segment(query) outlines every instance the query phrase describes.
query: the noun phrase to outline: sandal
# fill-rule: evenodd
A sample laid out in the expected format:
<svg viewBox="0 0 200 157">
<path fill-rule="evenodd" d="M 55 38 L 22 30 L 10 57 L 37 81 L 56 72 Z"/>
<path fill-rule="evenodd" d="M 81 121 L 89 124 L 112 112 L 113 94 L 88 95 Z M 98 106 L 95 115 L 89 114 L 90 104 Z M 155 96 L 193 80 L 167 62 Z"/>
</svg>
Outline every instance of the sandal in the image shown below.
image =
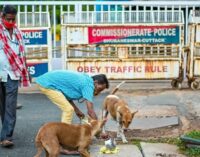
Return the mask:
<svg viewBox="0 0 200 157">
<path fill-rule="evenodd" d="M 4 141 L 1 141 L 0 145 L 3 147 L 10 147 L 14 145 L 15 144 L 11 141 L 7 140 L 2 140 Z"/>
</svg>

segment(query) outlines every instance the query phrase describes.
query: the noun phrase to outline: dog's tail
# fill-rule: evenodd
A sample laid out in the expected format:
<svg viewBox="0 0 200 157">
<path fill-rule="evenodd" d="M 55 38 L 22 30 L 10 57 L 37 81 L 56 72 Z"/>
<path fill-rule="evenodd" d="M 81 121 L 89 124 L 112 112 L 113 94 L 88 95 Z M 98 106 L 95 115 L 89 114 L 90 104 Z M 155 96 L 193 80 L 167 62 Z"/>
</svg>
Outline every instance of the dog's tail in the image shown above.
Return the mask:
<svg viewBox="0 0 200 157">
<path fill-rule="evenodd" d="M 110 94 L 112 94 L 112 95 L 116 93 L 121 85 L 125 83 L 125 81 L 123 81 L 117 85 L 112 91 Z"/>
</svg>

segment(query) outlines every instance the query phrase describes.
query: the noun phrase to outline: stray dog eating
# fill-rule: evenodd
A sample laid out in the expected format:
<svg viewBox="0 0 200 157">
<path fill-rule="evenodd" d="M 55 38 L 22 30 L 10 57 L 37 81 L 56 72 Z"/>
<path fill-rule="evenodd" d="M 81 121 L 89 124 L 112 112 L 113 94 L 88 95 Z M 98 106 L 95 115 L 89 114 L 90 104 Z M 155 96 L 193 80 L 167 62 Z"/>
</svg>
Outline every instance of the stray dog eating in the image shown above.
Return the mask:
<svg viewBox="0 0 200 157">
<path fill-rule="evenodd" d="M 128 106 L 128 104 L 123 100 L 118 97 L 119 96 L 114 95 L 117 91 L 118 90 L 120 85 L 124 83 L 125 82 L 122 82 L 113 90 L 111 94 L 106 97 L 103 104 L 103 117 L 107 119 L 108 114 L 110 114 L 112 118 L 116 121 L 118 126 L 117 137 L 119 137 L 121 138 L 123 143 L 128 143 L 128 142 L 124 134 L 124 129 L 127 129 L 131 123 L 135 115 L 138 111 L 136 111 L 132 112 Z M 105 127 L 103 127 L 103 133 L 105 133 Z"/>
<path fill-rule="evenodd" d="M 90 157 L 88 150 L 90 144 L 93 136 L 101 132 L 101 130 L 106 120 L 94 120 L 90 118 L 89 118 L 87 124 L 69 124 L 58 122 L 52 122 L 44 124 L 39 130 L 35 139 L 35 143 L 37 150 L 37 154 L 33 157 L 40 157 L 43 150 L 45 150 L 46 154 L 47 157 L 58 157 L 60 153 L 60 146 L 61 146 L 66 149 L 71 150 L 78 150 L 80 154 L 81 157 Z"/>
</svg>

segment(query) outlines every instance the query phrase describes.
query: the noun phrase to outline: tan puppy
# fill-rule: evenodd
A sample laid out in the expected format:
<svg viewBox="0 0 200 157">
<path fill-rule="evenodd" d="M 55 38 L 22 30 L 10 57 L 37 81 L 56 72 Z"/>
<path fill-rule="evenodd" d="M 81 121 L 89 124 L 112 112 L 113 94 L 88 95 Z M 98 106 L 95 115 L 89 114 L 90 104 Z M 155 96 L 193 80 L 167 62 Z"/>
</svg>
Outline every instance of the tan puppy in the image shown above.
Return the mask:
<svg viewBox="0 0 200 157">
<path fill-rule="evenodd" d="M 111 95 L 108 95 L 105 99 L 103 105 L 103 117 L 106 118 L 107 118 L 108 114 L 109 113 L 114 120 L 117 121 L 118 125 L 118 129 L 117 136 L 122 138 L 123 143 L 127 143 L 128 142 L 124 134 L 124 129 L 127 129 L 131 123 L 134 116 L 138 111 L 132 112 L 129 108 L 127 102 L 123 100 L 118 97 L 118 96 L 112 94 L 117 93 L 116 92 L 121 84 L 125 82 L 122 82 L 114 89 Z M 105 133 L 105 128 L 103 128 L 103 132 Z"/>
<path fill-rule="evenodd" d="M 40 157 L 41 154 L 44 149 L 46 153 L 46 157 L 58 157 L 60 153 L 60 146 L 67 149 L 72 150 L 78 150 L 81 156 L 82 157 L 90 157 L 90 155 L 88 151 L 88 148 L 91 142 L 93 136 L 100 132 L 102 127 L 105 123 L 105 120 L 97 121 L 99 120 L 93 120 L 89 119 L 89 123 L 80 125 L 78 124 L 67 124 L 59 122 L 51 122 L 44 125 L 40 128 L 37 135 L 35 139 L 35 143 L 37 148 L 37 153 L 34 157 Z"/>
</svg>

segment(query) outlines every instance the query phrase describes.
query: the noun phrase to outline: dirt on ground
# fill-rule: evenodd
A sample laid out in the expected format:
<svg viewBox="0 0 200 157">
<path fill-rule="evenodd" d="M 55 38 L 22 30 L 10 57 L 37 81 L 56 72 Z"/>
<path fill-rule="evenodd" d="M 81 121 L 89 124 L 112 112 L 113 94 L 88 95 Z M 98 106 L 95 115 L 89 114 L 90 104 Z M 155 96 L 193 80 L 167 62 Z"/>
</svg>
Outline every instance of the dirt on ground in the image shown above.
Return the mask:
<svg viewBox="0 0 200 157">
<path fill-rule="evenodd" d="M 185 133 L 189 131 L 196 130 L 200 130 L 200 115 L 197 115 L 196 112 L 192 113 L 188 111 L 188 113 L 184 113 L 180 110 L 188 110 L 188 106 L 191 107 L 191 104 L 187 105 L 187 101 L 184 105 L 180 106 L 179 107 L 177 103 L 177 115 L 179 120 L 179 124 L 177 125 L 151 129 L 143 130 L 138 129 L 128 130 L 125 134 L 128 140 L 129 139 L 141 139 L 145 140 L 152 139 L 166 138 L 179 137 Z M 149 90 L 121 90 L 116 94 L 118 94 L 125 97 L 126 98 L 134 96 L 134 97 L 139 96 L 144 96 L 148 97 L 158 95 L 167 92 L 171 94 L 174 94 L 181 98 L 185 96 L 180 94 L 182 94 L 180 90 L 166 89 L 151 89 Z M 108 133 L 112 136 L 116 136 L 116 132 L 110 132 Z M 189 91 L 192 96 L 191 92 L 193 92 L 189 90 Z M 187 92 L 187 90 L 183 92 Z M 182 100 L 183 102 L 186 100 Z"/>
<path fill-rule="evenodd" d="M 167 138 L 179 137 L 185 133 L 189 131 L 196 130 L 200 130 L 200 122 L 199 124 L 200 119 L 190 120 L 190 126 L 187 130 L 183 130 L 183 126 L 184 125 L 180 124 L 176 126 L 172 126 L 160 128 L 144 130 L 131 130 L 125 133 L 128 138 L 131 139 L 144 139 L 144 140 L 148 139 L 152 139 Z"/>
<path fill-rule="evenodd" d="M 200 130 L 200 122 L 199 124 L 200 119 L 195 119 L 190 121 L 190 126 L 187 130 L 183 130 L 183 126 L 184 125 L 180 124 L 176 126 L 171 126 L 159 128 L 143 130 L 135 129 L 126 131 L 125 134 L 125 135 L 129 141 L 132 140 L 136 139 L 143 140 L 157 139 L 166 138 L 174 138 L 179 137 L 185 133 L 186 133 L 193 130 Z M 109 132 L 109 135 L 113 137 L 116 137 L 116 132 Z"/>
</svg>

